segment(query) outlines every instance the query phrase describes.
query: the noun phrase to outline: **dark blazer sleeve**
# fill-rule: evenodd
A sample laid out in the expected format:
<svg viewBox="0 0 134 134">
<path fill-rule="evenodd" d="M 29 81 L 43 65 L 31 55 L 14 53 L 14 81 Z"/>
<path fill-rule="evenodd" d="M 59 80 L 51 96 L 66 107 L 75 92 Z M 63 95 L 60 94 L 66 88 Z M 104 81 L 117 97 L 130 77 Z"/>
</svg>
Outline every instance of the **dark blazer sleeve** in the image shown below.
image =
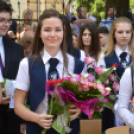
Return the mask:
<svg viewBox="0 0 134 134">
<path fill-rule="evenodd" d="M 19 65 L 19 64 L 21 60 L 24 56 L 24 52 L 22 46 L 14 42 L 10 39 L 5 37 L 3 37 L 3 40 L 5 52 L 5 65 L 4 74 L 4 78 L 13 79 L 15 79 L 18 71 Z"/>
</svg>

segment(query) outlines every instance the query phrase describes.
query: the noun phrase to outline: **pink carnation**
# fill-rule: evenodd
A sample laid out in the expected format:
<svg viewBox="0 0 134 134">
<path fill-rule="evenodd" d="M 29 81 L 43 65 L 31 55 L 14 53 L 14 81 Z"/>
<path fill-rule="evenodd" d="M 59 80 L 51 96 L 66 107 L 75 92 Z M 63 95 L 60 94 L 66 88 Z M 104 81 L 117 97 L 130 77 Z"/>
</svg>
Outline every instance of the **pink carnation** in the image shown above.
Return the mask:
<svg viewBox="0 0 134 134">
<path fill-rule="evenodd" d="M 105 96 L 106 96 L 110 94 L 110 91 L 107 91 L 104 85 L 98 84 L 97 85 L 97 89 L 99 89 L 102 95 Z"/>
<path fill-rule="evenodd" d="M 106 79 L 104 83 L 104 85 L 108 85 L 109 83 L 109 79 Z"/>
<path fill-rule="evenodd" d="M 95 70 L 95 71 L 99 77 L 100 76 L 103 74 L 103 69 L 101 67 L 97 67 Z"/>
<path fill-rule="evenodd" d="M 85 63 L 88 64 L 88 65 L 93 63 L 94 61 L 94 59 L 89 56 L 90 57 L 85 57 L 84 60 Z"/>
<path fill-rule="evenodd" d="M 118 92 L 120 87 L 119 83 L 115 82 L 113 84 L 113 88 L 115 92 Z"/>
<path fill-rule="evenodd" d="M 114 82 L 116 81 L 116 78 L 114 74 L 110 74 L 112 75 L 109 75 L 109 79 Z"/>
</svg>

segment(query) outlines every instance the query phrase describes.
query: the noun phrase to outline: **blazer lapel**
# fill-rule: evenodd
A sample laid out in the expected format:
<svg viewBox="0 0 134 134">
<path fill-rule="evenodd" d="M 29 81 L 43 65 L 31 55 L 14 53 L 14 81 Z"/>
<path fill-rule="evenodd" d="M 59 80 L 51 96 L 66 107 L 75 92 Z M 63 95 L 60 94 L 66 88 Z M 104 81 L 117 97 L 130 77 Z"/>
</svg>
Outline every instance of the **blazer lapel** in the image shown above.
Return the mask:
<svg viewBox="0 0 134 134">
<path fill-rule="evenodd" d="M 3 41 L 5 54 L 5 64 L 4 73 L 4 77 L 7 75 L 8 69 L 10 66 L 11 61 L 12 57 L 12 45 L 10 43 L 12 42 L 8 42 L 10 41 L 5 37 L 3 37 Z"/>
</svg>

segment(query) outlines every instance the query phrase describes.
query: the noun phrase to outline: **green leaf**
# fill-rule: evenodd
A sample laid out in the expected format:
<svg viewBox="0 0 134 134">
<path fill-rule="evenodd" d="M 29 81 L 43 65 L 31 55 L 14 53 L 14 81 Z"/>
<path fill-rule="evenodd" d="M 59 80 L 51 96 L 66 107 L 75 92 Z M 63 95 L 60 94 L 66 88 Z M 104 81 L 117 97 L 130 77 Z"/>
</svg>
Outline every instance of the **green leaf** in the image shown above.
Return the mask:
<svg viewBox="0 0 134 134">
<path fill-rule="evenodd" d="M 94 112 L 94 119 L 101 119 L 102 117 L 102 113 L 100 112 Z"/>
<path fill-rule="evenodd" d="M 110 99 L 115 101 L 117 98 L 115 94 L 110 94 L 109 97 Z"/>
<path fill-rule="evenodd" d="M 54 99 L 52 95 L 51 98 L 50 104 L 48 110 L 48 114 L 55 115 L 60 115 L 64 113 L 64 106 L 60 106 L 59 104 L 59 100 L 57 95 L 55 99 Z"/>
<path fill-rule="evenodd" d="M 1 83 L 1 87 L 4 88 L 5 88 L 6 79 L 4 77 L 4 82 Z"/>
<path fill-rule="evenodd" d="M 56 130 L 58 133 L 62 134 L 66 134 L 65 128 L 63 123 L 61 119 L 61 123 L 60 121 L 61 126 L 57 126 L 58 124 L 58 122 L 57 117 L 52 124 L 52 128 Z M 70 107 L 70 103 L 64 106 L 64 108 L 65 112 L 64 110 L 64 119 L 65 123 L 69 128 L 70 126 L 70 120 L 69 115 L 70 117 L 70 112 L 68 111 Z"/>
<path fill-rule="evenodd" d="M 113 109 L 113 105 L 107 102 L 103 102 L 103 104 L 110 108 L 114 113 Z"/>
<path fill-rule="evenodd" d="M 95 82 L 99 81 L 103 84 L 110 74 L 113 72 L 114 68 L 115 67 L 113 67 L 109 69 L 105 72 L 99 77 L 96 79 L 95 78 Z"/>
<path fill-rule="evenodd" d="M 57 117 L 52 124 L 52 128 L 57 131 L 57 132 L 61 134 L 63 129 L 63 126 L 57 126 Z"/>
<path fill-rule="evenodd" d="M 25 105 L 27 109 L 30 109 L 30 105 L 26 104 Z"/>
</svg>

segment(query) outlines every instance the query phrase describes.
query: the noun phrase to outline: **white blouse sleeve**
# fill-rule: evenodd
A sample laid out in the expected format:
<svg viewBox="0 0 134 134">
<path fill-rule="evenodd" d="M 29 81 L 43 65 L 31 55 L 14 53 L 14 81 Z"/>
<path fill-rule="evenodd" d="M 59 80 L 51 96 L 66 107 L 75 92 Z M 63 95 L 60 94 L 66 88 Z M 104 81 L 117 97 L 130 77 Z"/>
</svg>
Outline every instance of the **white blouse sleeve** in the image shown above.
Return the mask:
<svg viewBox="0 0 134 134">
<path fill-rule="evenodd" d="M 134 129 L 134 114 L 129 110 L 130 102 L 131 98 L 132 100 L 132 95 L 133 91 L 132 84 L 131 69 L 130 67 L 126 69 L 121 79 L 120 84 L 119 97 L 119 101 L 118 105 L 119 104 L 117 112 L 119 116 L 126 124 L 128 126 Z"/>
<path fill-rule="evenodd" d="M 4 81 L 3 80 L 1 69 L 0 70 L 0 83 Z"/>
<path fill-rule="evenodd" d="M 28 59 L 26 58 L 25 58 L 20 62 L 17 78 L 16 79 L 15 88 L 22 90 L 29 91 L 29 86 L 30 82 L 29 75 L 28 63 Z"/>
<path fill-rule="evenodd" d="M 97 66 L 102 66 L 100 65 L 104 66 L 105 69 L 106 67 L 106 65 L 104 59 L 104 53 L 102 53 L 99 58 L 98 63 L 97 61 Z"/>
</svg>

